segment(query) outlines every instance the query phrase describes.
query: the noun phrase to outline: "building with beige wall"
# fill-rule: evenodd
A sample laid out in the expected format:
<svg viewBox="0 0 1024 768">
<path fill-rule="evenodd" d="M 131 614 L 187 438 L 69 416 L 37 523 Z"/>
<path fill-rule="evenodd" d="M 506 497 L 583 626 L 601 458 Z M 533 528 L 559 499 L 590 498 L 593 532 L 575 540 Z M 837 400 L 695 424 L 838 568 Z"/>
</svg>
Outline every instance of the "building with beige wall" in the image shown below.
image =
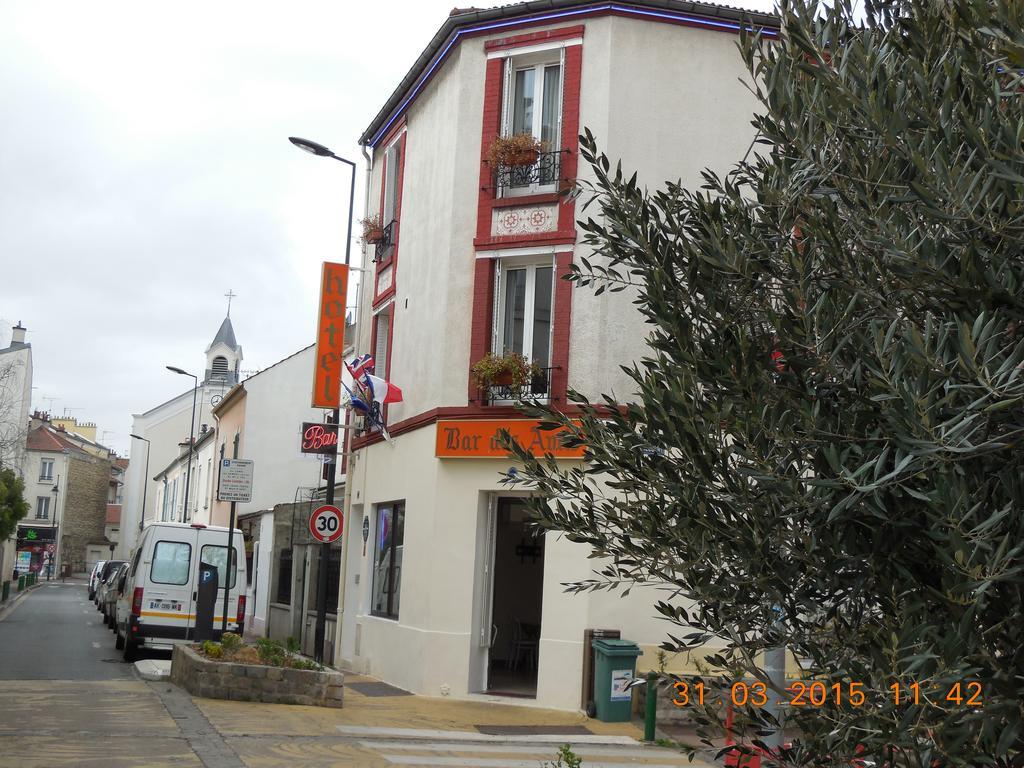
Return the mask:
<svg viewBox="0 0 1024 768">
<path fill-rule="evenodd" d="M 671 0 L 622 4 L 556 0 L 452 13 L 360 138 L 372 157 L 366 210 L 379 214 L 386 236 L 366 251 L 358 349 L 375 355 L 376 374 L 402 387 L 405 401 L 385 407 L 390 439 L 373 430 L 354 440 L 339 659 L 409 690 L 430 695 L 528 697 L 545 706 L 575 710 L 583 704 L 584 631 L 609 628 L 642 645 L 650 660 L 666 629 L 653 613 L 658 592 L 565 594 L 564 583 L 590 578 L 595 565 L 585 549 L 556 534 L 536 535 L 527 523 L 520 494 L 504 490 L 500 476 L 512 463 L 492 440 L 498 427 L 516 427 L 526 442 L 542 438 L 512 405 L 523 393 L 571 412 L 566 393 L 570 387 L 595 400 L 605 392 L 627 402 L 631 384 L 619 367 L 644 354 L 646 330 L 629 292 L 599 295 L 561 279 L 588 252 L 576 227 L 581 204 L 560 192 L 591 175 L 578 156 L 577 135 L 587 127 L 603 149 L 652 188 L 672 179 L 697 187 L 703 167 L 724 169 L 741 159 L 752 143 L 755 100 L 740 81 L 747 74 L 735 45 L 740 23 L 772 27 L 775 18 L 712 5 Z M 470 369 L 490 352 L 522 354 L 536 365 L 524 389 L 478 384 Z M 534 162 L 511 168 L 487 163 L 493 137 L 524 132 L 545 142 Z M 560 461 L 579 461 L 567 450 Z"/>
</svg>

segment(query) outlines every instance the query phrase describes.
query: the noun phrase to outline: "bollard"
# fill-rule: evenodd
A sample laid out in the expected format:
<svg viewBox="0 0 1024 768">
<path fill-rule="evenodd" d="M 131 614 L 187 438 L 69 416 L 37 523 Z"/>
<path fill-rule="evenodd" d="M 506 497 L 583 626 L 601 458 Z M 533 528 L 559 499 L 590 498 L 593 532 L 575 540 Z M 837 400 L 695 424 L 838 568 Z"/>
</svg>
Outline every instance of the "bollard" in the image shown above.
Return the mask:
<svg viewBox="0 0 1024 768">
<path fill-rule="evenodd" d="M 25 589 L 25 578 L 24 574 L 18 576 L 18 591 L 20 592 Z"/>
<path fill-rule="evenodd" d="M 657 684 L 658 676 L 656 672 L 650 671 L 647 676 L 646 707 L 644 730 L 644 740 L 652 743 L 655 739 L 656 718 L 657 696 Z"/>
</svg>

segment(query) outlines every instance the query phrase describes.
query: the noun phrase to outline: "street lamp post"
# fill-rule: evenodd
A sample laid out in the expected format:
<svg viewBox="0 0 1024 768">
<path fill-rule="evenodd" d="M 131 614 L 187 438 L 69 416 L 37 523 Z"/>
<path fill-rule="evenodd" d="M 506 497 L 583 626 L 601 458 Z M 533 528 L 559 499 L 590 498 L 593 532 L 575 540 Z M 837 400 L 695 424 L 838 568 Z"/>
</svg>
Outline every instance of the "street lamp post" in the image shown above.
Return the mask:
<svg viewBox="0 0 1024 768">
<path fill-rule="evenodd" d="M 192 377 L 194 380 L 192 414 L 190 424 L 189 451 L 184 498 L 184 502 L 182 518 L 181 522 L 185 522 L 188 511 L 191 473 L 194 443 L 195 412 L 196 408 L 196 398 L 198 387 L 198 377 L 180 368 L 172 366 L 166 366 L 167 369 L 178 374 Z"/>
<path fill-rule="evenodd" d="M 147 453 L 145 471 L 145 475 L 143 485 L 143 495 L 138 528 L 140 531 L 142 530 L 146 505 L 146 496 L 149 479 L 149 462 L 151 443 L 149 439 L 133 434 L 129 435 L 135 439 L 141 440 L 147 443 Z"/>
<path fill-rule="evenodd" d="M 58 473 L 56 481 L 51 490 L 54 496 L 54 531 L 55 537 L 54 550 L 50 555 L 50 567 L 47 574 L 47 580 L 50 580 L 50 574 L 57 565 L 61 539 L 59 525 L 59 494 L 60 476 Z"/>
<path fill-rule="evenodd" d="M 329 558 L 331 544 L 325 543 L 320 546 L 320 562 L 319 566 L 317 616 L 314 640 L 314 658 L 319 663 L 323 663 L 326 621 Z M 339 156 L 323 145 L 309 140 L 296 137 L 289 137 L 289 141 L 300 149 L 320 157 L 330 157 L 349 166 L 351 173 L 350 193 L 344 265 L 349 266 L 354 210 L 356 163 Z M 336 448 L 334 459 L 328 465 L 325 503 L 333 506 L 338 456 Z M 339 436 L 343 434 L 340 423 L 340 411 L 336 407 L 332 412 L 331 418 L 339 432 Z M 346 480 L 345 498 L 348 499 L 350 483 Z M 348 448 L 345 442 L 344 457 L 348 460 Z M 343 594 L 345 585 L 343 580 L 339 586 Z M 347 511 L 343 502 L 343 521 Z M 341 620 L 339 616 L 338 625 L 340 631 Z"/>
</svg>

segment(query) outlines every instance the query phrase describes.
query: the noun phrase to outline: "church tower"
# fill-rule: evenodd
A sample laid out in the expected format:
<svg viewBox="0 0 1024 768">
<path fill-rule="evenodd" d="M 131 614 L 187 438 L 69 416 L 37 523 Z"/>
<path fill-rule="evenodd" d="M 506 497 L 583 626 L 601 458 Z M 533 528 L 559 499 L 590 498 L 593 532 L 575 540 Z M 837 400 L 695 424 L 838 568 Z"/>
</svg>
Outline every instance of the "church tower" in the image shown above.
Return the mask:
<svg viewBox="0 0 1024 768">
<path fill-rule="evenodd" d="M 204 384 L 218 384 L 230 387 L 239 382 L 240 366 L 243 356 L 241 345 L 237 343 L 230 318 L 230 308 L 216 335 L 206 351 L 207 362 L 204 380 Z"/>
</svg>

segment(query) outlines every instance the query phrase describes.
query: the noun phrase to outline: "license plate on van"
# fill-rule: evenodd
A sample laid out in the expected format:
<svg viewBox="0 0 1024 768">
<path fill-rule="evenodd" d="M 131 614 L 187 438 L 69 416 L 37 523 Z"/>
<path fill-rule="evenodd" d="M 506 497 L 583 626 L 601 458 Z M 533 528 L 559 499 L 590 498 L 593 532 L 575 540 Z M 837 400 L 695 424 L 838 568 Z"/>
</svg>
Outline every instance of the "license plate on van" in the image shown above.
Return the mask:
<svg viewBox="0 0 1024 768">
<path fill-rule="evenodd" d="M 149 609 L 154 610 L 165 610 L 180 611 L 183 603 L 176 601 L 150 601 Z"/>
</svg>

